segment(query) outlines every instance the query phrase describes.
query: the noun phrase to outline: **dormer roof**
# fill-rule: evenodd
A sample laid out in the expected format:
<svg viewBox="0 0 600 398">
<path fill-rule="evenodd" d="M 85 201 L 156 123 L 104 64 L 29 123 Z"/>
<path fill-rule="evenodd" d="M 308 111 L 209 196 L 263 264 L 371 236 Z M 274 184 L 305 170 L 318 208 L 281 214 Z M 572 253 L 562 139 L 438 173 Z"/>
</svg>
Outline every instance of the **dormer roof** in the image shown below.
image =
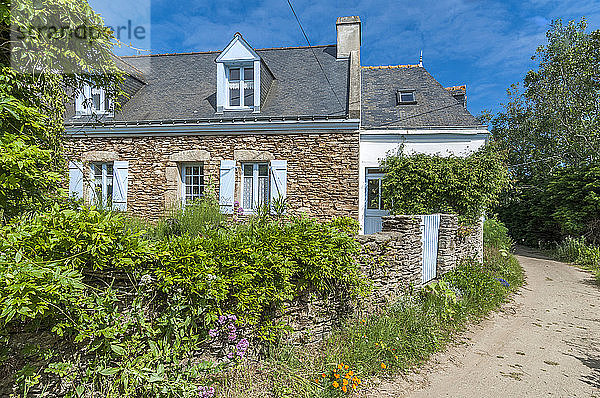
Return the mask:
<svg viewBox="0 0 600 398">
<path fill-rule="evenodd" d="M 231 41 L 219 55 L 214 62 L 220 63 L 225 62 L 256 61 L 260 60 L 260 56 L 256 52 L 243 38 L 241 34 L 237 31 Z"/>
</svg>

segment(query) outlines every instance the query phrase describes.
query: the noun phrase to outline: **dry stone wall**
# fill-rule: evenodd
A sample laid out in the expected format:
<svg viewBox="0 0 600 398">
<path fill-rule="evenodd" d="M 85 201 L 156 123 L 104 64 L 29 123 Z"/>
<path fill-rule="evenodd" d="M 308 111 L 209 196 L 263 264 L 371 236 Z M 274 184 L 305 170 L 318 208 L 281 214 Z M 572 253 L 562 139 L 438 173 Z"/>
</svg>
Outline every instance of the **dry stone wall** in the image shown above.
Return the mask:
<svg viewBox="0 0 600 398">
<path fill-rule="evenodd" d="M 361 246 L 360 264 L 362 273 L 372 284 L 372 293 L 367 297 L 356 300 L 334 295 L 323 297 L 308 293 L 290 302 L 280 318 L 293 329 L 288 339 L 295 344 L 307 344 L 319 342 L 326 338 L 332 330 L 350 316 L 365 317 L 378 312 L 394 301 L 410 286 L 417 288 L 422 287 L 422 260 L 423 250 L 421 217 L 413 215 L 383 217 L 383 231 L 375 234 L 358 236 L 356 239 Z M 441 214 L 440 219 L 437 264 L 437 278 L 454 269 L 464 258 L 474 258 L 482 260 L 483 247 L 482 222 L 474 228 L 460 228 L 457 215 Z"/>
</svg>

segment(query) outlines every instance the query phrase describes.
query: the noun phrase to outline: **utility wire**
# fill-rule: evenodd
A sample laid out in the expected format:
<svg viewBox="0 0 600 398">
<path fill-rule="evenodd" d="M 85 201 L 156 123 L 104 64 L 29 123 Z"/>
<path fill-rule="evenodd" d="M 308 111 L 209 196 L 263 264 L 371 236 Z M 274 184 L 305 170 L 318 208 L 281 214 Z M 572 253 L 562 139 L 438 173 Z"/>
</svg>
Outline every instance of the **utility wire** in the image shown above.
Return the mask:
<svg viewBox="0 0 600 398">
<path fill-rule="evenodd" d="M 292 5 L 291 0 L 286 0 L 305 38 L 308 45 L 311 50 L 314 57 L 323 73 L 323 74 L 337 101 L 344 112 L 345 112 L 345 108 L 342 103 L 334 89 L 321 63 L 317 57 L 315 52 L 305 31 Z"/>
</svg>

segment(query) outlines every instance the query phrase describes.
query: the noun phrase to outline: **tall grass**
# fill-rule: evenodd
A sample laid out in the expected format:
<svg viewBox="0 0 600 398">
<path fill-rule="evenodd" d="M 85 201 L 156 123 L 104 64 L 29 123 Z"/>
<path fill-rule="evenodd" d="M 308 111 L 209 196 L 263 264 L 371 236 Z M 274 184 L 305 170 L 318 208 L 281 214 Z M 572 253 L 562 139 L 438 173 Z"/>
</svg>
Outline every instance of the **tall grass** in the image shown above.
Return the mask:
<svg viewBox="0 0 600 398">
<path fill-rule="evenodd" d="M 558 260 L 575 264 L 593 272 L 598 283 L 600 284 L 600 247 L 588 245 L 584 237 L 576 238 L 568 237 L 559 244 L 558 244 L 553 253 Z"/>
</svg>

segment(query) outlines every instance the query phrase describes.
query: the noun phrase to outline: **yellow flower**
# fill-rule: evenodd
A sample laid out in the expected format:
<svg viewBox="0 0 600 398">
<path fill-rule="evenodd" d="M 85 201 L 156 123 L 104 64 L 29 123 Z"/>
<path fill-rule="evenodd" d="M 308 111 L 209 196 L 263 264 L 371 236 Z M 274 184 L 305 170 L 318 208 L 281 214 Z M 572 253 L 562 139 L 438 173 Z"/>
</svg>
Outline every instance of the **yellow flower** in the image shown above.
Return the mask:
<svg viewBox="0 0 600 398">
<path fill-rule="evenodd" d="M 344 378 L 343 383 L 344 386 L 348 385 L 348 383 L 349 383 L 347 379 L 345 379 Z"/>
<path fill-rule="evenodd" d="M 357 379 L 357 384 L 360 385 L 361 383 L 361 381 L 358 377 Z"/>
<path fill-rule="evenodd" d="M 352 387 L 355 391 L 357 387 L 357 385 L 356 384 L 352 384 Z"/>
<path fill-rule="evenodd" d="M 346 364 L 344 367 L 345 370 L 348 370 L 349 368 L 348 364 L 347 366 Z"/>
<path fill-rule="evenodd" d="M 335 380 L 332 384 L 334 388 L 338 388 L 339 387 L 339 383 L 336 381 Z"/>
<path fill-rule="evenodd" d="M 325 378 L 326 378 L 326 374 L 324 373 L 322 373 L 322 377 Z"/>
<path fill-rule="evenodd" d="M 343 368 L 343 364 L 339 364 L 338 367 L 338 369 L 342 369 Z"/>
<path fill-rule="evenodd" d="M 382 362 L 381 365 L 381 367 L 382 369 L 386 369 L 386 364 Z"/>
<path fill-rule="evenodd" d="M 337 379 L 340 377 L 339 374 L 335 373 L 334 372 L 334 377 Z"/>
<path fill-rule="evenodd" d="M 319 383 L 319 379 L 318 378 L 314 380 L 316 381 L 314 382 Z"/>
<path fill-rule="evenodd" d="M 348 373 L 348 375 L 353 376 L 353 374 L 354 374 L 352 370 L 351 369 Z"/>
<path fill-rule="evenodd" d="M 344 393 L 347 392 L 347 388 L 344 384 L 344 386 L 342 386 L 342 390 Z"/>
<path fill-rule="evenodd" d="M 396 355 L 395 354 L 395 359 L 398 360 L 398 356 Z"/>
</svg>

